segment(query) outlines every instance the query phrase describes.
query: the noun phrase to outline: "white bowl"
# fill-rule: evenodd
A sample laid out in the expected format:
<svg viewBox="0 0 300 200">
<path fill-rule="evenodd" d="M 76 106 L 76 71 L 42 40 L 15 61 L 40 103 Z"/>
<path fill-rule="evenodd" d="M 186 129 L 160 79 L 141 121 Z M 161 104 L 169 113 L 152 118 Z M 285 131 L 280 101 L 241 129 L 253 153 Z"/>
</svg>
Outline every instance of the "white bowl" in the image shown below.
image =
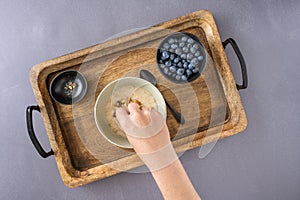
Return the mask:
<svg viewBox="0 0 300 200">
<path fill-rule="evenodd" d="M 162 95 L 158 89 L 153 85 L 147 81 L 140 78 L 132 77 L 125 77 L 116 80 L 106 85 L 97 98 L 96 103 L 94 109 L 94 116 L 97 127 L 99 131 L 103 136 L 105 138 L 111 143 L 117 146 L 124 148 L 132 148 L 132 146 L 127 139 L 127 138 L 120 136 L 113 131 L 107 122 L 106 115 L 106 105 L 110 100 L 112 96 L 113 91 L 120 87 L 130 87 L 139 88 L 141 87 L 146 90 L 152 94 L 155 100 L 157 105 L 154 109 L 161 113 L 164 119 L 166 119 L 166 107 L 164 99 Z"/>
</svg>

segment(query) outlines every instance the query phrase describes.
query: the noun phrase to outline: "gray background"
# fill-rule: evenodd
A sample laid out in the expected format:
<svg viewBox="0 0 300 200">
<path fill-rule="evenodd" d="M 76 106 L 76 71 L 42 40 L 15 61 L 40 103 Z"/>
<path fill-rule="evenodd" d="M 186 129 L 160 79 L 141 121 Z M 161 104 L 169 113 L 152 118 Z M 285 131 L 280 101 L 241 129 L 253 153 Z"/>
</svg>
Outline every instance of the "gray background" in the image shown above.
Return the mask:
<svg viewBox="0 0 300 200">
<path fill-rule="evenodd" d="M 238 43 L 247 62 L 249 78 L 249 88 L 239 92 L 248 117 L 248 128 L 242 133 L 219 141 L 211 153 L 205 159 L 199 160 L 198 155 L 199 149 L 192 150 L 184 154 L 181 160 L 195 187 L 204 199 L 226 199 L 230 200 L 249 199 L 300 199 L 300 127 L 299 123 L 300 115 L 300 81 L 299 58 L 300 36 L 300 1 L 188 1 L 141 1 L 137 0 L 121 1 L 21 1 L 1 0 L 0 5 L 0 81 L 0 120 L 1 133 L 0 146 L 0 199 L 119 199 L 142 199 L 147 200 L 162 199 L 160 192 L 150 174 L 130 174 L 124 173 L 75 189 L 69 189 L 63 185 L 54 158 L 42 159 L 33 148 L 26 131 L 25 120 L 25 109 L 27 105 L 37 104 L 29 81 L 29 72 L 32 66 L 43 61 L 96 44 L 112 35 L 128 29 L 148 26 L 201 9 L 210 9 L 214 14 L 222 39 L 233 37 Z M 50 148 L 40 115 L 35 114 L 35 125 L 39 138 L 46 149 Z M 227 52 L 236 79 L 240 82 L 240 72 L 238 63 L 232 49 L 228 48 Z"/>
</svg>

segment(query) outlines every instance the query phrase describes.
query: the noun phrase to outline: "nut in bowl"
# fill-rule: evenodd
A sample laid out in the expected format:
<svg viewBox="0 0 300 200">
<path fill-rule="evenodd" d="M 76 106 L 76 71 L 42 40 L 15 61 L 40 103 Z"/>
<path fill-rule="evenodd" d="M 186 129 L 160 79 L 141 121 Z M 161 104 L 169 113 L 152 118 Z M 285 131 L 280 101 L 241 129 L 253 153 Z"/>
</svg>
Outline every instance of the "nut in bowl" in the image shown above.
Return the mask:
<svg viewBox="0 0 300 200">
<path fill-rule="evenodd" d="M 97 127 L 102 136 L 111 143 L 119 147 L 128 149 L 132 148 L 125 134 L 119 126 L 115 114 L 116 109 L 119 107 L 126 107 L 130 102 L 134 102 L 138 104 L 140 108 L 146 106 L 155 110 L 161 113 L 164 119 L 166 119 L 166 107 L 164 99 L 162 95 L 158 89 L 150 83 L 140 78 L 132 77 L 124 77 L 111 82 L 106 86 L 102 90 L 97 98 L 96 103 L 94 109 L 94 116 Z"/>
</svg>

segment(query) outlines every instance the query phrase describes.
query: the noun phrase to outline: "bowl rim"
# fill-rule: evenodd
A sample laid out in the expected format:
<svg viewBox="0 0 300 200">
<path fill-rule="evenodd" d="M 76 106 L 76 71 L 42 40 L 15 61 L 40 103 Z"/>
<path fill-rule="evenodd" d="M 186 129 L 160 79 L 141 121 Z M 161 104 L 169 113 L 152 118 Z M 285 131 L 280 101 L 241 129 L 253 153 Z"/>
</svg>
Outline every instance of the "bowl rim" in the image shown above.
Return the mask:
<svg viewBox="0 0 300 200">
<path fill-rule="evenodd" d="M 144 83 L 146 85 L 148 85 L 158 92 L 159 96 L 161 99 L 163 103 L 163 109 L 162 109 L 164 113 L 160 113 L 162 114 L 164 119 L 166 120 L 167 114 L 166 106 L 164 98 L 160 91 L 159 92 L 158 88 L 153 85 L 149 82 L 141 78 L 137 77 L 122 77 L 112 81 L 105 86 L 101 91 L 97 97 L 94 107 L 94 119 L 98 130 L 101 135 L 110 143 L 122 148 L 127 149 L 133 149 L 132 145 L 131 145 L 128 140 L 129 145 L 124 145 L 117 143 L 113 141 L 105 134 L 103 129 L 102 129 L 97 116 L 97 108 L 100 101 L 100 98 L 103 94 L 107 88 L 112 87 L 110 86 L 116 83 L 116 82 L 124 80 L 128 80 L 132 79 L 133 80 L 137 80 Z M 127 141 L 127 138 L 126 139 Z"/>
</svg>

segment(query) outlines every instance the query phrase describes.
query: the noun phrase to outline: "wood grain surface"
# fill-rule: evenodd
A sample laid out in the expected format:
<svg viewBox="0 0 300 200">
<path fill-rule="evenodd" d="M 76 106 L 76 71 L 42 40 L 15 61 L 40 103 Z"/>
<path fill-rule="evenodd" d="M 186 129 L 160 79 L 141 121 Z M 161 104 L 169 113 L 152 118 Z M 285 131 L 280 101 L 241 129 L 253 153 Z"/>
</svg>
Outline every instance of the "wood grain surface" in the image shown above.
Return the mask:
<svg viewBox="0 0 300 200">
<path fill-rule="evenodd" d="M 246 118 L 234 80 L 212 14 L 207 11 L 198 11 L 128 35 L 118 38 L 57 58 L 44 62 L 33 67 L 31 74 L 31 82 L 39 106 L 41 111 L 51 146 L 55 154 L 56 161 L 64 183 L 70 187 L 75 187 L 128 170 L 141 165 L 142 163 L 132 150 L 122 149 L 111 144 L 102 137 L 96 126 L 94 118 L 94 107 L 97 96 L 108 83 L 121 77 L 128 76 L 138 77 L 140 69 L 146 69 L 152 72 L 158 80 L 158 88 L 165 98 L 179 111 L 184 115 L 187 123 L 180 126 L 168 110 L 167 121 L 174 147 L 180 152 L 238 133 L 245 129 L 247 124 Z M 209 56 L 206 68 L 200 77 L 190 84 L 176 84 L 166 80 L 157 68 L 155 57 L 157 47 L 162 39 L 169 34 L 178 31 L 189 32 L 197 36 L 204 45 Z M 70 69 L 79 71 L 86 77 L 88 84 L 88 90 L 84 99 L 73 105 L 66 105 L 60 104 L 51 99 L 48 88 L 53 77 L 59 73 Z"/>
</svg>

